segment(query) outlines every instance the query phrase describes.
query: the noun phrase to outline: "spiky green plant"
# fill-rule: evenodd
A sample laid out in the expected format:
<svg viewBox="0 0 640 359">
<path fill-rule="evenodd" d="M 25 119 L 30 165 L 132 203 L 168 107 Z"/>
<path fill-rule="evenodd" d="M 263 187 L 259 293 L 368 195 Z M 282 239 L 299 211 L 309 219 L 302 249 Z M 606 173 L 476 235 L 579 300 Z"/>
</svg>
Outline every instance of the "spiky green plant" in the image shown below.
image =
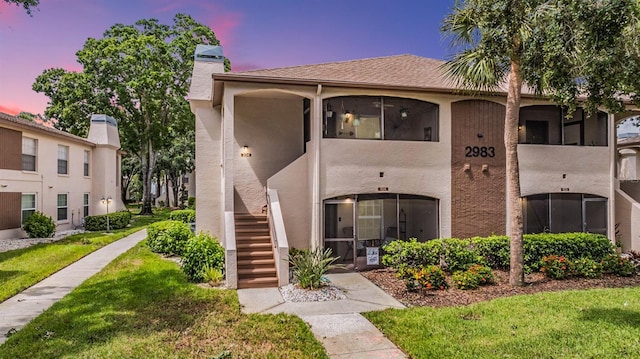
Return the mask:
<svg viewBox="0 0 640 359">
<path fill-rule="evenodd" d="M 319 248 L 312 250 L 301 250 L 290 257 L 289 261 L 292 266 L 292 271 L 294 278 L 301 287 L 307 289 L 317 289 L 323 285 L 322 277 L 326 274 L 329 269 L 330 269 L 336 266 L 332 264 L 340 257 L 332 257 L 332 252 L 330 248 L 323 250 Z"/>
</svg>

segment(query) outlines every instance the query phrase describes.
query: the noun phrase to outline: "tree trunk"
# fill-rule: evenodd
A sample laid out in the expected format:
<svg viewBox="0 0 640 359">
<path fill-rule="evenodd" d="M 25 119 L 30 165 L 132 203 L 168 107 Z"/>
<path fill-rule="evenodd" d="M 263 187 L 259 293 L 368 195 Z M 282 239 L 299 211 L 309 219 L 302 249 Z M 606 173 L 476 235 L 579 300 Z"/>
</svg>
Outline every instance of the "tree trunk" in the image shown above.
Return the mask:
<svg viewBox="0 0 640 359">
<path fill-rule="evenodd" d="M 178 180 L 179 176 L 173 176 L 173 174 L 170 178 L 172 186 L 172 192 L 174 200 L 174 203 L 176 207 L 181 207 L 181 202 L 179 202 L 178 196 L 180 187 L 179 186 L 179 182 Z"/>
<path fill-rule="evenodd" d="M 522 78 L 519 61 L 512 61 L 510 70 L 506 109 L 504 138 L 506 151 L 507 203 L 509 229 L 508 233 L 510 240 L 510 269 L 509 284 L 513 286 L 524 286 L 523 240 L 523 221 L 518 160 L 517 154 L 519 115 L 521 96 L 522 82 Z"/>
<path fill-rule="evenodd" d="M 142 176 L 143 194 L 142 205 L 140 213 L 142 215 L 153 215 L 152 208 L 151 186 L 155 164 L 155 157 L 152 146 L 151 141 L 148 141 L 146 145 L 141 150 L 142 155 L 141 168 Z"/>
<path fill-rule="evenodd" d="M 165 182 L 165 198 L 167 207 L 171 207 L 169 192 L 169 182 L 168 177 L 165 170 L 164 180 Z"/>
</svg>

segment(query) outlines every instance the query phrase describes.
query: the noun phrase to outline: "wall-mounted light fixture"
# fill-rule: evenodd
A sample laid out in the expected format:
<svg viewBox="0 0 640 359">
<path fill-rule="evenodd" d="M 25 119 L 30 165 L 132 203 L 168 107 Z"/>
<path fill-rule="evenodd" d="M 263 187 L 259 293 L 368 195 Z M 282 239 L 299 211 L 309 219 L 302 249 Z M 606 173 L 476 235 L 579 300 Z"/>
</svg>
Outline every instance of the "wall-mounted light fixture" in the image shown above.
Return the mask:
<svg viewBox="0 0 640 359">
<path fill-rule="evenodd" d="M 482 172 L 488 172 L 489 170 L 489 166 L 487 164 L 483 164 L 482 167 Z"/>
<path fill-rule="evenodd" d="M 51 189 L 55 186 L 52 185 L 49 185 L 48 188 Z"/>
<path fill-rule="evenodd" d="M 252 154 L 251 153 L 248 146 L 246 145 L 242 147 L 241 153 L 241 157 L 251 157 Z"/>
<path fill-rule="evenodd" d="M 101 199 L 101 203 L 104 204 L 106 203 L 106 215 L 107 213 L 106 222 L 106 232 L 109 233 L 110 229 L 109 209 L 109 203 L 113 201 L 112 200 L 111 196 L 107 196 L 105 199 L 104 195 Z"/>
<path fill-rule="evenodd" d="M 466 171 L 470 171 L 471 168 L 469 163 L 465 163 L 463 167 L 463 171 L 468 172 Z"/>
<path fill-rule="evenodd" d="M 330 103 L 327 103 L 326 114 L 327 118 L 331 118 L 333 115 L 333 113 Z"/>
<path fill-rule="evenodd" d="M 9 185 L 6 184 L 1 184 L 0 187 L 5 188 Z"/>
<path fill-rule="evenodd" d="M 523 128 L 523 126 L 522 125 L 518 125 L 518 129 L 520 132 Z"/>
<path fill-rule="evenodd" d="M 406 119 L 408 116 L 408 110 L 406 108 L 402 108 L 401 110 L 400 108 L 400 115 L 401 119 Z"/>
</svg>

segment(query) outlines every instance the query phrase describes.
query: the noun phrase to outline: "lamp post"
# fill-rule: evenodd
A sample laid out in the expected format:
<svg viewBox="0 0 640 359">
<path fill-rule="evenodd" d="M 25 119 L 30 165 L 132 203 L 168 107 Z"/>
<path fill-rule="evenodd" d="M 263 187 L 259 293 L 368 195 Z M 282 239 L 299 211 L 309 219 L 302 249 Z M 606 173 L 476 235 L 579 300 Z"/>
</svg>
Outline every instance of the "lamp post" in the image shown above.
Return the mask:
<svg viewBox="0 0 640 359">
<path fill-rule="evenodd" d="M 106 218 L 106 231 L 108 234 L 110 230 L 109 213 L 109 203 L 111 202 L 112 198 L 109 196 L 108 195 L 106 199 L 104 196 L 101 199 L 101 203 L 106 203 L 106 211 L 107 209 Z"/>
</svg>

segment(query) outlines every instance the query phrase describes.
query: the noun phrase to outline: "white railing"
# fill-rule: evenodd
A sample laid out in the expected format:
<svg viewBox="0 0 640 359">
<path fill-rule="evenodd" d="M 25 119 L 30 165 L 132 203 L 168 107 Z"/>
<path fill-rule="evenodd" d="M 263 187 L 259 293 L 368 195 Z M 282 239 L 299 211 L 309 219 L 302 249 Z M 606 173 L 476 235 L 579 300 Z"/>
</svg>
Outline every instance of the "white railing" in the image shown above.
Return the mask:
<svg viewBox="0 0 640 359">
<path fill-rule="evenodd" d="M 231 288 L 237 288 L 238 283 L 237 260 L 237 254 L 235 234 L 235 217 L 233 211 L 226 211 L 224 225 L 225 241 L 224 245 L 225 249 L 225 273 L 227 286 Z"/>
<path fill-rule="evenodd" d="M 277 190 L 273 189 L 268 189 L 267 191 L 268 215 L 269 219 L 271 236 L 273 245 L 273 249 L 278 279 L 278 286 L 283 286 L 289 284 L 289 264 L 288 262 L 289 246 L 285 228 L 279 199 Z"/>
</svg>

